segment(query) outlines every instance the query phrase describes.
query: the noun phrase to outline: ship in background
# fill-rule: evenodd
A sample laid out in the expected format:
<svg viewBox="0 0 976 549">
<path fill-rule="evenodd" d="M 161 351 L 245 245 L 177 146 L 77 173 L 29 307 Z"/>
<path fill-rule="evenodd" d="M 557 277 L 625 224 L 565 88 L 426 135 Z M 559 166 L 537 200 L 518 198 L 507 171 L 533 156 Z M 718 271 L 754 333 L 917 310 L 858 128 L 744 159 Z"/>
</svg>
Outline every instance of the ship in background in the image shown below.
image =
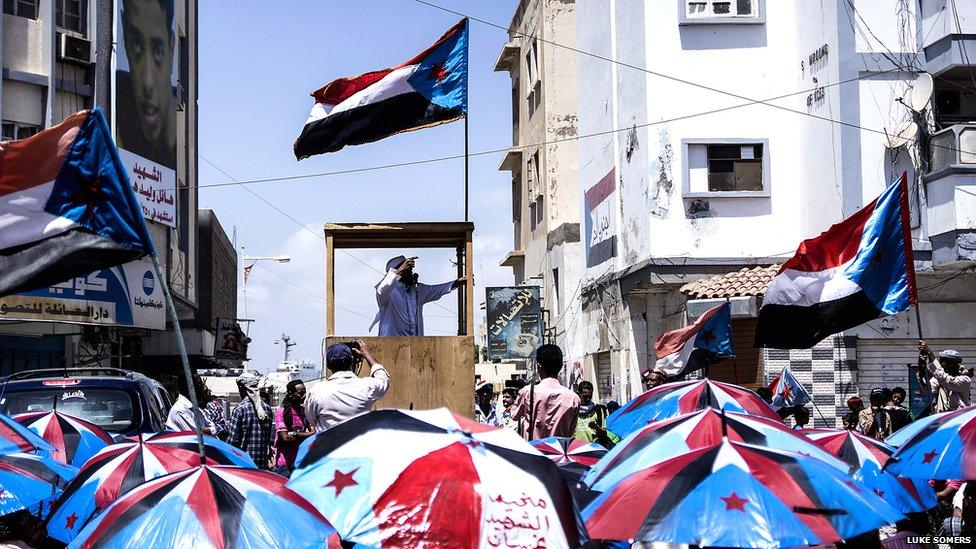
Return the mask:
<svg viewBox="0 0 976 549">
<path fill-rule="evenodd" d="M 298 379 L 308 383 L 323 378 L 322 366 L 306 359 L 290 360 L 291 349 L 297 345 L 287 334 L 282 334 L 275 344 L 282 344 L 284 348 L 284 355 L 276 370 L 270 372 L 264 376 L 264 382 L 282 388 L 290 381 Z"/>
</svg>

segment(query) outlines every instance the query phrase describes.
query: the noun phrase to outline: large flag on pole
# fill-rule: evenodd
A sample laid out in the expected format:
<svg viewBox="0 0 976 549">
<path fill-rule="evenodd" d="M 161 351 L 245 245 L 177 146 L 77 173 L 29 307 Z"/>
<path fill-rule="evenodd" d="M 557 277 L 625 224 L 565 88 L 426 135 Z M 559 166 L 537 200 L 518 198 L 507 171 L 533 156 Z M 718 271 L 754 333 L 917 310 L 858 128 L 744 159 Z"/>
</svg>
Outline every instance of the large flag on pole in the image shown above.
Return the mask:
<svg viewBox="0 0 976 549">
<path fill-rule="evenodd" d="M 315 103 L 300 135 L 294 145 L 294 153 L 299 160 L 313 155 L 337 151 L 348 145 L 356 145 L 376 141 L 402 132 L 411 131 L 454 121 L 467 114 L 468 40 L 468 21 L 465 17 L 426 50 L 397 66 L 356 76 L 338 79 L 311 93 Z"/>
<path fill-rule="evenodd" d="M 708 310 L 692 325 L 662 334 L 655 343 L 656 359 L 656 367 L 664 371 L 671 377 L 681 376 L 735 355 L 731 331 L 731 310 L 729 302 L 725 302 Z"/>
<path fill-rule="evenodd" d="M 910 229 L 907 175 L 903 173 L 898 183 L 892 185 L 875 200 L 847 219 L 831 227 L 819 236 L 802 242 L 795 255 L 784 264 L 767 288 L 758 317 L 756 346 L 780 348 L 809 348 L 826 337 L 882 316 L 899 313 L 917 304 L 917 298 Z"/>
<path fill-rule="evenodd" d="M 42 288 L 154 253 L 140 205 L 130 185 L 107 124 L 99 109 L 72 114 L 61 124 L 23 140 L 0 143 L 0 296 Z"/>
</svg>

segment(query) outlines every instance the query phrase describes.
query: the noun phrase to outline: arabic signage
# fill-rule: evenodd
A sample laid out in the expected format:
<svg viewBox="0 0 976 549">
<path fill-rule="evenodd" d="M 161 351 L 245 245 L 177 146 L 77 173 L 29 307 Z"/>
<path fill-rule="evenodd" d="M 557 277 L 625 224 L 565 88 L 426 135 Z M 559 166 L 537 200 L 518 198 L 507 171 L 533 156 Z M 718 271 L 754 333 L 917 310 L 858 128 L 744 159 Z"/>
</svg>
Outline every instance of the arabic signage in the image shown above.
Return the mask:
<svg viewBox="0 0 976 549">
<path fill-rule="evenodd" d="M 252 340 L 246 336 L 236 319 L 218 319 L 218 325 L 216 339 L 214 347 L 214 358 L 221 358 L 239 360 L 247 360 L 248 343 Z"/>
<path fill-rule="evenodd" d="M 147 260 L 139 260 L 80 277 L 46 288 L 0 298 L 0 320 L 25 320 L 134 327 L 156 329 L 165 329 L 166 316 L 162 292 L 151 263 Z"/>
<path fill-rule="evenodd" d="M 177 108 L 179 101 L 177 42 L 174 0 L 147 2 L 140 0 L 117 0 L 115 28 L 114 112 L 115 135 L 121 159 L 142 207 L 145 219 L 176 227 Z"/>
<path fill-rule="evenodd" d="M 542 333 L 539 286 L 527 286 L 525 287 L 492 287 L 486 288 L 488 354 L 489 360 L 498 359 L 527 358 L 534 356 L 536 350 L 542 343 Z"/>
</svg>

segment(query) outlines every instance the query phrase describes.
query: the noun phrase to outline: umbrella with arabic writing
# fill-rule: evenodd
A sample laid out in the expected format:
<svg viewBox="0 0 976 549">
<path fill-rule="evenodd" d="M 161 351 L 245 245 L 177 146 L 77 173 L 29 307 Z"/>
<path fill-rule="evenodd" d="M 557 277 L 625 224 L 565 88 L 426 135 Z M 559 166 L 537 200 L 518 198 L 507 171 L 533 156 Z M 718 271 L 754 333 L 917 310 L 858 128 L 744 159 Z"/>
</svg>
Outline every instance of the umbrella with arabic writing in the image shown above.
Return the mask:
<svg viewBox="0 0 976 549">
<path fill-rule="evenodd" d="M 459 416 L 444 408 L 430 411 L 378 410 L 350 420 L 308 439 L 299 450 L 297 467 L 287 485 L 310 501 L 335 526 L 342 539 L 372 547 L 492 547 L 505 546 L 563 548 L 578 547 L 587 538 L 570 492 L 555 464 L 510 430 L 488 427 Z"/>
</svg>

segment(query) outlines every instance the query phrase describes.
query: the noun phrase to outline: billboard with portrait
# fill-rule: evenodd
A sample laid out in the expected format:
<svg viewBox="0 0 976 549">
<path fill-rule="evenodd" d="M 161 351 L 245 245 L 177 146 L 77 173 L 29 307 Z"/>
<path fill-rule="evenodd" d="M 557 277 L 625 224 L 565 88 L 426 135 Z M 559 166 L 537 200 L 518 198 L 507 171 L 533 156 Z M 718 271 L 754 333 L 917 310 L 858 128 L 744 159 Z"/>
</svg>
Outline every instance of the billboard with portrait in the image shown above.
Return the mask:
<svg viewBox="0 0 976 549">
<path fill-rule="evenodd" d="M 490 287 L 486 289 L 488 359 L 519 359 L 533 357 L 537 348 L 543 343 L 540 298 L 540 290 L 538 286 L 527 286 L 523 287 Z"/>
<path fill-rule="evenodd" d="M 59 322 L 77 324 L 105 325 L 165 330 L 166 313 L 162 291 L 150 259 L 141 259 L 68 280 L 50 287 L 0 298 L 0 319 Z"/>
<path fill-rule="evenodd" d="M 179 59 L 177 45 L 175 0 L 116 0 L 115 42 L 116 46 L 113 95 L 114 99 L 113 121 L 119 153 L 141 205 L 146 219 L 176 227 L 177 116 Z"/>
</svg>

